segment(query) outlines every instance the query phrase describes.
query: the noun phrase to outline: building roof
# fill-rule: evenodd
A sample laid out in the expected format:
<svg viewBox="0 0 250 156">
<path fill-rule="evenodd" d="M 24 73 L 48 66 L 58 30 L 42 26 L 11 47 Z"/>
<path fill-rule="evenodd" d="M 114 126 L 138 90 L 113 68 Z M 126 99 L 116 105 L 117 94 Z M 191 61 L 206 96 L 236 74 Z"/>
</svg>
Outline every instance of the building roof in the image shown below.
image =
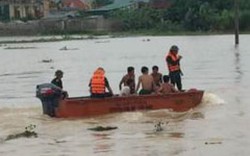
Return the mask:
<svg viewBox="0 0 250 156">
<path fill-rule="evenodd" d="M 65 19 L 77 17 L 78 15 L 77 11 L 52 11 L 54 12 L 49 12 L 49 14 L 45 17 L 42 19 Z"/>
<path fill-rule="evenodd" d="M 85 9 L 89 8 L 88 4 L 87 4 L 80 0 L 64 0 L 63 3 L 64 7 L 72 8 L 79 9 Z"/>
<path fill-rule="evenodd" d="M 130 6 L 136 3 L 141 2 L 149 2 L 149 0 L 113 0 L 115 1 L 111 4 L 95 9 L 90 10 L 93 11 L 108 11 L 121 8 Z"/>
</svg>

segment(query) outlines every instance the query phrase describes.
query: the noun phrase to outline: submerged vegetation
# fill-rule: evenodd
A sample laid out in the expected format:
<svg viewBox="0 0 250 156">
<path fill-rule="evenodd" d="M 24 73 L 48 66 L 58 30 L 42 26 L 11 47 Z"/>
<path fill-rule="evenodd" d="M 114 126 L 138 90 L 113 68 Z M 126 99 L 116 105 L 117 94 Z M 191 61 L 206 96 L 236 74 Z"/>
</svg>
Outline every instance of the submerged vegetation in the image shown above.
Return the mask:
<svg viewBox="0 0 250 156">
<path fill-rule="evenodd" d="M 117 129 L 119 127 L 106 126 L 107 127 L 100 126 L 96 126 L 98 127 L 88 128 L 88 130 L 97 131 L 105 131 Z"/>
<path fill-rule="evenodd" d="M 34 131 L 36 127 L 36 125 L 30 124 L 29 126 L 25 127 L 25 131 L 20 133 L 8 135 L 6 139 L 4 140 L 6 141 L 14 139 L 17 139 L 23 137 L 28 138 L 33 137 L 37 138 L 35 137 L 38 137 L 37 133 Z"/>
</svg>

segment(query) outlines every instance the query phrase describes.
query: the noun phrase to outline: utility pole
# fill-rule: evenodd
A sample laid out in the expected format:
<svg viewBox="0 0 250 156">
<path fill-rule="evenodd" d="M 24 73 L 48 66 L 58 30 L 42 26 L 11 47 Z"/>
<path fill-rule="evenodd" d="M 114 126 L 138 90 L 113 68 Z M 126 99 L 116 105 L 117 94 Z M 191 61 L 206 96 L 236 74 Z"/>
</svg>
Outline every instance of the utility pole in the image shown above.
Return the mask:
<svg viewBox="0 0 250 156">
<path fill-rule="evenodd" d="M 235 45 L 238 45 L 239 43 L 239 0 L 234 0 L 234 6 L 235 14 L 234 18 L 235 28 Z"/>
</svg>

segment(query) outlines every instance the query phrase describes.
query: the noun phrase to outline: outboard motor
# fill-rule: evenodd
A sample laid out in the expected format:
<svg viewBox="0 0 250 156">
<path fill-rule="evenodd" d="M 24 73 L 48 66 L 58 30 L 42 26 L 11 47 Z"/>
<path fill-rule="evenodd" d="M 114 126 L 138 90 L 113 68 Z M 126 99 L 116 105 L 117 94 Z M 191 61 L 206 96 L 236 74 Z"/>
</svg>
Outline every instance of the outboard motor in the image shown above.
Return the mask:
<svg viewBox="0 0 250 156">
<path fill-rule="evenodd" d="M 58 106 L 59 100 L 61 99 L 62 95 L 62 90 L 58 87 L 55 85 L 51 83 L 45 83 L 36 86 L 36 97 L 40 99 L 42 103 L 43 113 L 44 114 L 46 114 L 52 117 L 56 116 L 55 115 L 55 110 Z"/>
</svg>

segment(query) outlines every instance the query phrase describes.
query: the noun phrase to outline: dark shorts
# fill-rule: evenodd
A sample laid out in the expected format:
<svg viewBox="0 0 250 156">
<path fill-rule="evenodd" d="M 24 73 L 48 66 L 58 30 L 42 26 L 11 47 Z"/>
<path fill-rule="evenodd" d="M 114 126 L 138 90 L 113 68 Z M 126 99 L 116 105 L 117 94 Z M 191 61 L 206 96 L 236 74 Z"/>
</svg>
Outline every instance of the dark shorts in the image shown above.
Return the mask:
<svg viewBox="0 0 250 156">
<path fill-rule="evenodd" d="M 109 93 L 104 93 L 102 94 L 91 94 L 91 98 L 98 98 L 111 97 L 113 95 Z"/>
<path fill-rule="evenodd" d="M 153 92 L 149 90 L 141 89 L 139 92 L 140 96 L 141 95 L 151 94 Z"/>
</svg>

